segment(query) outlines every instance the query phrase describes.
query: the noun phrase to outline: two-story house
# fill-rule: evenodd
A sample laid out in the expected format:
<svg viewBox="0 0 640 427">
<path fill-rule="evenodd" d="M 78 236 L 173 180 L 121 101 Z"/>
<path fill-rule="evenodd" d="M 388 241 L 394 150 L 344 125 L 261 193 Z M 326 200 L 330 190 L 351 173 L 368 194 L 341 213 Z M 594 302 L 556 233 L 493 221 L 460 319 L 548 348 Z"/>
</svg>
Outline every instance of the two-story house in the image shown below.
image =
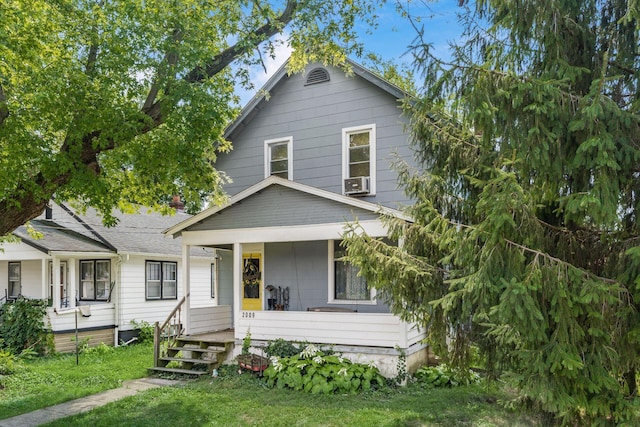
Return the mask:
<svg viewBox="0 0 640 427">
<path fill-rule="evenodd" d="M 390 312 L 387 304 L 376 296 L 376 290 L 357 275 L 357 269 L 343 260 L 344 250 L 340 244 L 346 223 L 356 220 L 372 236 L 384 237 L 387 232 L 379 217 L 379 211 L 410 221 L 399 209 L 411 202 L 398 187 L 397 173 L 390 167 L 394 154 L 409 161 L 413 159 L 399 102 L 405 95 L 400 89 L 355 63 L 350 62 L 351 74 L 330 66 L 310 65 L 304 73 L 288 75 L 282 67 L 263 88 L 269 95 L 255 97 L 227 129 L 226 136 L 233 144 L 233 151 L 219 157 L 216 166 L 233 180 L 224 188 L 231 196 L 227 205 L 208 209 L 168 229 L 165 234 L 182 238 L 184 273 L 189 271 L 191 245 L 214 248 L 219 259 L 218 304 L 230 306 L 236 348 L 249 330 L 255 347 L 277 338 L 332 346 L 346 356 L 359 361 L 374 361 L 385 375 L 394 376 L 399 353 L 405 353 L 410 371 L 426 360 L 425 331 L 401 320 Z M 193 284 L 188 276 L 183 280 L 187 314 L 195 300 L 190 294 Z M 193 333 L 188 314 L 185 320 L 187 334 Z"/>
</svg>

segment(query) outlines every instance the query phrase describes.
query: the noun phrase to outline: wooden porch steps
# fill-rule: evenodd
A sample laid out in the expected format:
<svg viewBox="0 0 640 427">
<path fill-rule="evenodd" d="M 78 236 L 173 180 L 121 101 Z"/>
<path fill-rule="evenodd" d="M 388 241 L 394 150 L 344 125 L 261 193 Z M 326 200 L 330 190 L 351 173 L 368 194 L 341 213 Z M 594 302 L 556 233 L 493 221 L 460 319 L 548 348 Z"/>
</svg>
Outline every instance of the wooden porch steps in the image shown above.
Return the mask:
<svg viewBox="0 0 640 427">
<path fill-rule="evenodd" d="M 191 336 L 178 336 L 168 347 L 161 351 L 153 367 L 149 369 L 150 373 L 169 373 L 185 375 L 199 375 L 210 374 L 224 362 L 228 355 L 232 353 L 235 341 L 232 332 L 228 331 Z"/>
</svg>

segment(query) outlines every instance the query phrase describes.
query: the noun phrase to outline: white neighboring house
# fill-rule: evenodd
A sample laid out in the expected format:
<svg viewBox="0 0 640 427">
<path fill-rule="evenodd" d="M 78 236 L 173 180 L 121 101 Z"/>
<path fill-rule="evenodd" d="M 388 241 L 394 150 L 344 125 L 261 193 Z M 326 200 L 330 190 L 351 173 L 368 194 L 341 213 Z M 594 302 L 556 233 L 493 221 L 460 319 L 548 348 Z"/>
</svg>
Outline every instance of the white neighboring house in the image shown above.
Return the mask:
<svg viewBox="0 0 640 427">
<path fill-rule="evenodd" d="M 5 244 L 0 252 L 0 304 L 10 302 L 19 296 L 48 300 L 47 317 L 54 335 L 56 352 L 72 351 L 75 347 L 76 320 L 80 340 L 89 340 L 89 346 L 102 342 L 114 346 L 137 335 L 131 321 L 163 322 L 183 294 L 181 269 L 182 249 L 180 241 L 163 237 L 163 230 L 189 218 L 188 214 L 177 212 L 172 216 L 167 216 L 141 208 L 138 214 L 115 213 L 119 221 L 115 227 L 107 228 L 102 225 L 102 218 L 91 208 L 84 214 L 75 213 L 69 206 L 52 202 L 44 214 L 30 222 L 34 230 L 42 234 L 42 238 L 33 238 L 23 226 L 13 232 L 22 242 Z M 214 253 L 211 249 L 193 248 L 191 252 L 191 281 L 198 284 L 192 288 L 192 307 L 209 307 L 218 304 L 215 297 L 216 273 Z"/>
</svg>

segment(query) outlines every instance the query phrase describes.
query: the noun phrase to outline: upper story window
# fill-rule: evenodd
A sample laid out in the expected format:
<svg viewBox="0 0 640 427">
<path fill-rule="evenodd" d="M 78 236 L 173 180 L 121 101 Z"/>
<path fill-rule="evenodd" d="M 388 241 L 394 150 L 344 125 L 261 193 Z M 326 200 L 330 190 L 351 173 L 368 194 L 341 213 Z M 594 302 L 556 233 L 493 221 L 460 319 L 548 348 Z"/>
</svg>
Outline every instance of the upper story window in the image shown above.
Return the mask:
<svg viewBox="0 0 640 427">
<path fill-rule="evenodd" d="M 348 304 L 375 304 L 375 290 L 370 287 L 364 277 L 358 275 L 359 269 L 344 259 L 346 254 L 345 250 L 341 245 L 341 241 L 329 241 L 329 279 L 329 302 L 333 303 Z"/>
<path fill-rule="evenodd" d="M 366 125 L 342 129 L 343 151 L 343 189 L 345 194 L 375 194 L 375 176 L 376 154 L 376 129 L 375 124 Z"/>
<path fill-rule="evenodd" d="M 110 273 L 110 260 L 84 260 L 80 262 L 80 278 L 81 282 L 80 291 L 80 300 L 108 300 L 110 295 L 110 286 L 111 282 Z"/>
<path fill-rule="evenodd" d="M 147 261 L 146 264 L 146 300 L 171 299 L 177 299 L 177 262 Z"/>
<path fill-rule="evenodd" d="M 16 298 L 20 295 L 21 291 L 21 262 L 8 262 L 8 298 Z"/>
<path fill-rule="evenodd" d="M 265 140 L 265 178 L 272 175 L 276 175 L 286 179 L 292 180 L 293 178 L 292 140 L 291 136 L 283 138 Z"/>
</svg>

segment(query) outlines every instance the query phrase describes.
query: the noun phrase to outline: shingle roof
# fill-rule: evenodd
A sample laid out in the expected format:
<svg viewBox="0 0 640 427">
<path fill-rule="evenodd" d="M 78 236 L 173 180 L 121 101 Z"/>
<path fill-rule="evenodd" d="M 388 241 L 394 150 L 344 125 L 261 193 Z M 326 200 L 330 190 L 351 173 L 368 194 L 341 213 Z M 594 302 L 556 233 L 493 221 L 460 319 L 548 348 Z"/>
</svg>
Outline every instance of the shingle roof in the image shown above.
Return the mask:
<svg viewBox="0 0 640 427">
<path fill-rule="evenodd" d="M 56 251 L 77 252 L 134 253 L 143 254 L 172 255 L 181 256 L 182 248 L 180 239 L 172 239 L 165 236 L 162 231 L 186 220 L 192 215 L 177 212 L 173 215 L 163 215 L 143 207 L 135 214 L 127 214 L 114 210 L 114 215 L 119 221 L 114 227 L 105 227 L 102 222 L 102 218 L 95 209 L 89 208 L 82 215 L 63 203 L 52 203 L 52 219 L 46 219 L 45 214 L 31 221 L 31 225 L 35 230 L 43 235 L 43 239 L 34 239 L 23 225 L 13 232 L 26 243 L 44 252 Z M 198 255 L 202 255 L 202 249 L 196 249 Z"/>
<path fill-rule="evenodd" d="M 109 247 L 102 243 L 67 228 L 53 221 L 36 219 L 30 222 L 31 227 L 37 232 L 42 234 L 42 238 L 36 239 L 29 234 L 26 227 L 22 226 L 15 230 L 14 234 L 22 239 L 22 241 L 44 252 L 55 251 L 82 252 L 101 252 L 108 253 L 113 251 Z"/>
</svg>

